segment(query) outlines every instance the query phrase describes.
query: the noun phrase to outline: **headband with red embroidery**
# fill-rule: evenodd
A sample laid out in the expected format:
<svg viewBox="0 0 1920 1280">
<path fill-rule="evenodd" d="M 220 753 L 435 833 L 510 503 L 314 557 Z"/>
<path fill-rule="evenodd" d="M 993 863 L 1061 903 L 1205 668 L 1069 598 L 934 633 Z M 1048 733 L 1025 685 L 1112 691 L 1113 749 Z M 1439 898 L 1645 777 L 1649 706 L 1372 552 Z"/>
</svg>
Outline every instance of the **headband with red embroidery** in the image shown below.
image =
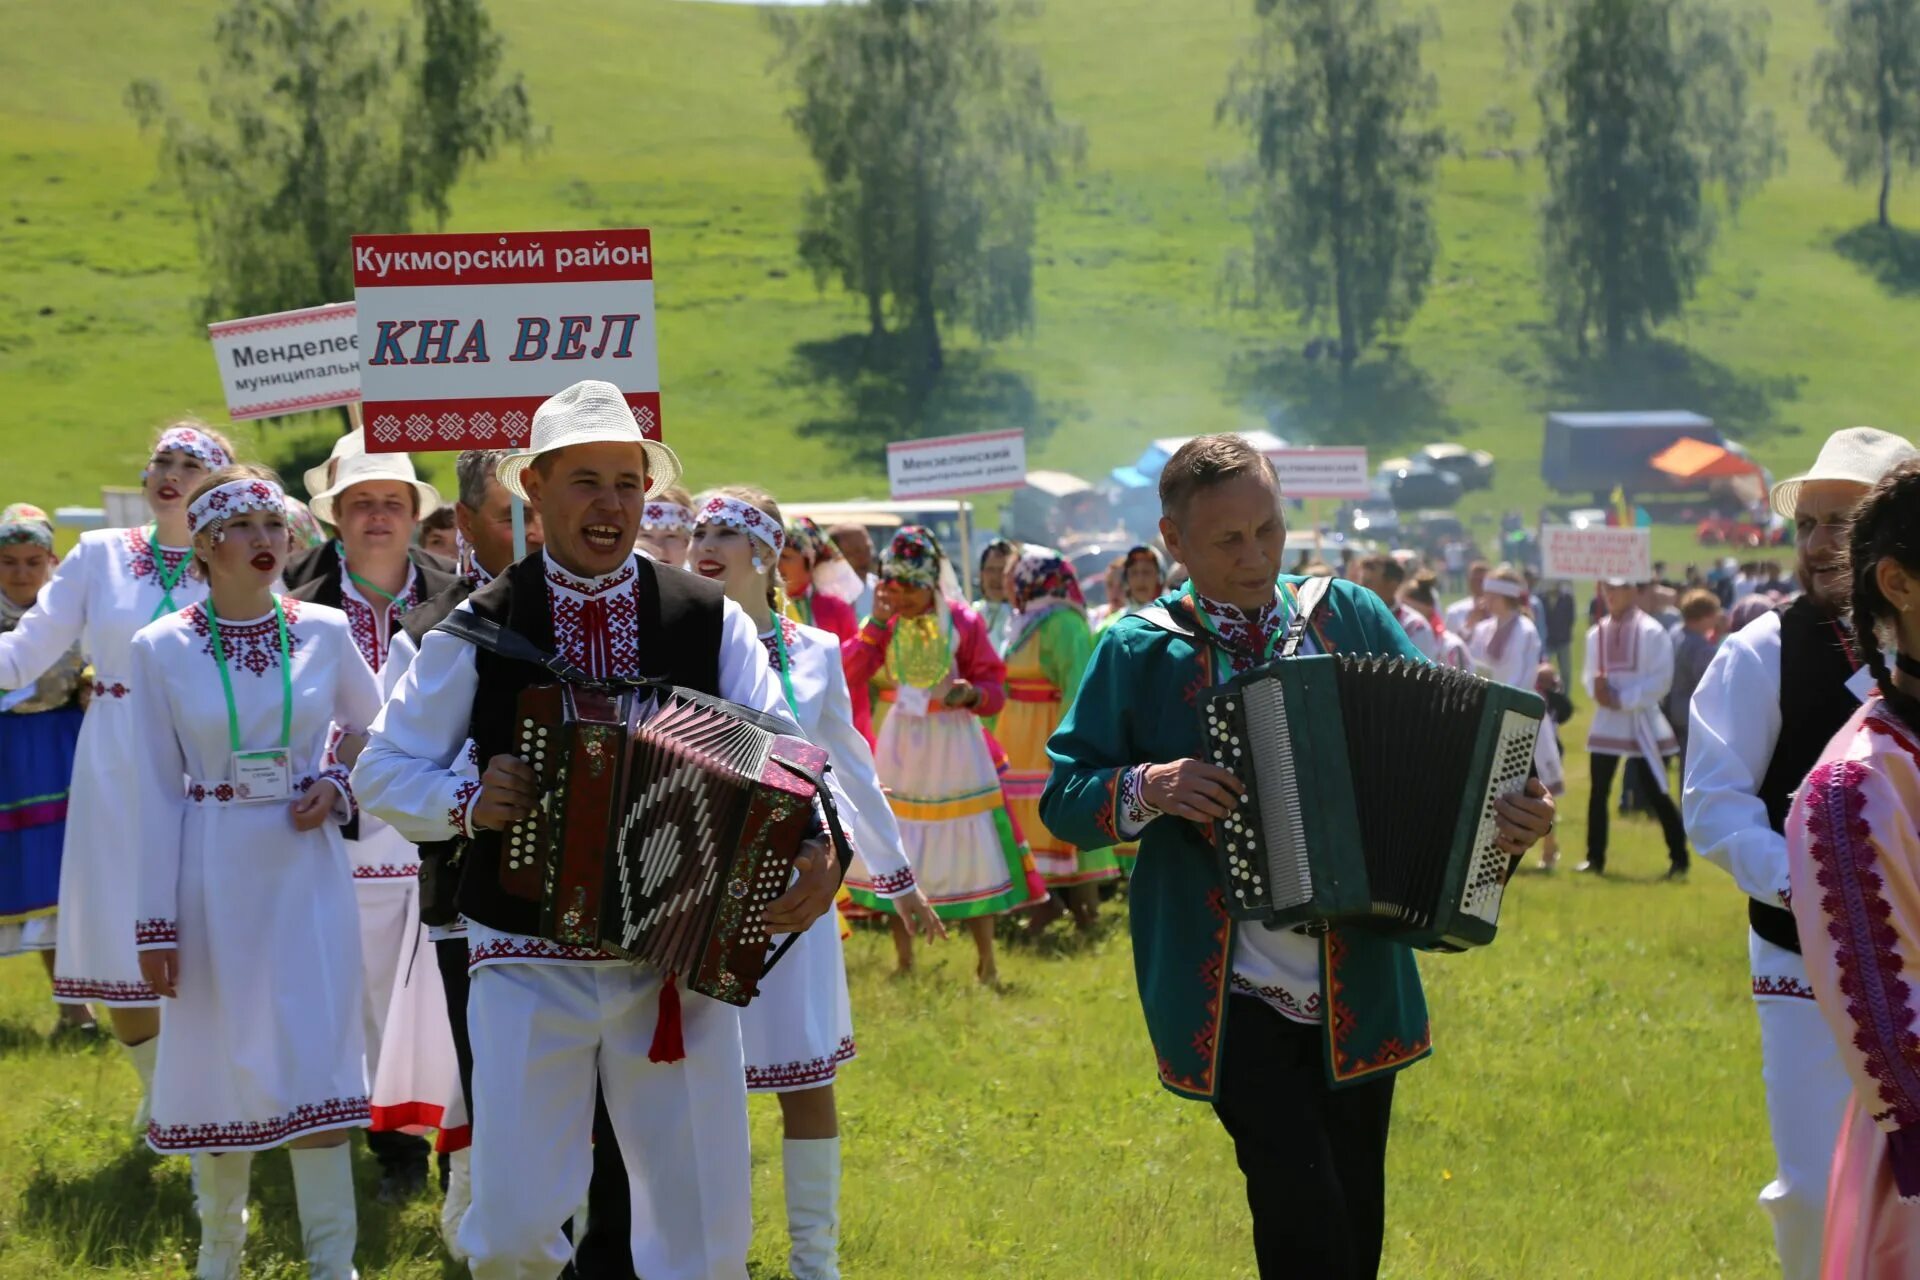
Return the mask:
<svg viewBox="0 0 1920 1280">
<path fill-rule="evenodd" d="M 785 542 L 785 534 L 780 525 L 764 512 L 748 503 L 723 495 L 715 495 L 702 504 L 695 522 L 696 526 L 710 524 L 742 531 L 768 549 L 777 561 Z"/>
<path fill-rule="evenodd" d="M 689 531 L 695 523 L 693 511 L 683 505 L 667 502 L 647 502 L 643 508 L 641 528 L 648 531 Z"/>
<path fill-rule="evenodd" d="M 185 453 L 197 459 L 210 470 L 218 470 L 232 464 L 232 458 L 212 437 L 197 429 L 185 426 L 175 426 L 163 432 L 153 449 L 154 459 L 167 452 Z"/>
<path fill-rule="evenodd" d="M 284 492 L 278 484 L 259 478 L 246 478 L 221 484 L 201 495 L 188 506 L 187 515 L 189 535 L 197 535 L 202 532 L 212 532 L 216 542 L 222 537 L 225 523 L 233 517 L 252 511 L 266 511 L 285 516 L 286 508 Z"/>
</svg>

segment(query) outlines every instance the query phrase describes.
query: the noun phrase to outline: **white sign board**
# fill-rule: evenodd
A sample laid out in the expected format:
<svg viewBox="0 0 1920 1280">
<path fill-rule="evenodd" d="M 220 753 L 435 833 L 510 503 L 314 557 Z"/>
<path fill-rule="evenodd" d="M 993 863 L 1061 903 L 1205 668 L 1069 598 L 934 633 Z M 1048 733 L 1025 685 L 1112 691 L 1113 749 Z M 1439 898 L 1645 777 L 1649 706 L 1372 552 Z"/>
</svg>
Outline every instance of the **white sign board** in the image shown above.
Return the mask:
<svg viewBox="0 0 1920 1280">
<path fill-rule="evenodd" d="M 1592 527 L 1582 529 L 1560 525 L 1546 525 L 1539 530 L 1543 578 L 1590 580 L 1621 578 L 1637 583 L 1651 580 L 1651 530 L 1642 528 Z"/>
<path fill-rule="evenodd" d="M 661 430 L 650 235 L 644 228 L 593 231 L 356 236 L 352 243 L 364 394 L 362 413 L 369 452 L 442 451 L 519 446 L 528 440 L 533 413 L 544 400 L 580 380 L 603 380 L 619 388 L 643 434 L 658 440 Z"/>
<path fill-rule="evenodd" d="M 903 501 L 1017 489 L 1025 483 L 1027 473 L 1024 434 L 1019 428 L 985 433 L 889 443 L 888 468 L 892 499 Z"/>
<path fill-rule="evenodd" d="M 207 330 L 221 374 L 230 418 L 244 420 L 317 410 L 358 402 L 361 397 L 361 369 L 355 303 L 347 302 L 281 313 L 212 323 Z"/>
<path fill-rule="evenodd" d="M 1364 446 L 1334 446 L 1330 447 L 1285 447 L 1267 450 L 1265 455 L 1274 463 L 1283 496 L 1291 498 L 1365 498 L 1372 492 L 1367 451 Z"/>
</svg>

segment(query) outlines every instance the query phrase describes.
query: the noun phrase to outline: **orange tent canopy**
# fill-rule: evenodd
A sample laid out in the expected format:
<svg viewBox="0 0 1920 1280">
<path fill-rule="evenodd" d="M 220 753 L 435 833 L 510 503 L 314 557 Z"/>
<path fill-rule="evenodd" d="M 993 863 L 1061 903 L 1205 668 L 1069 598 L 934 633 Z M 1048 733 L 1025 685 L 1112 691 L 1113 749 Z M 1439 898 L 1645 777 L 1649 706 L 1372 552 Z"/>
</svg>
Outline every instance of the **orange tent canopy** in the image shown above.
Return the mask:
<svg viewBox="0 0 1920 1280">
<path fill-rule="evenodd" d="M 1684 480 L 1719 478 L 1756 474 L 1758 470 L 1756 464 L 1718 445 L 1691 438 L 1682 438 L 1651 459 L 1651 465 L 1656 469 Z"/>
</svg>

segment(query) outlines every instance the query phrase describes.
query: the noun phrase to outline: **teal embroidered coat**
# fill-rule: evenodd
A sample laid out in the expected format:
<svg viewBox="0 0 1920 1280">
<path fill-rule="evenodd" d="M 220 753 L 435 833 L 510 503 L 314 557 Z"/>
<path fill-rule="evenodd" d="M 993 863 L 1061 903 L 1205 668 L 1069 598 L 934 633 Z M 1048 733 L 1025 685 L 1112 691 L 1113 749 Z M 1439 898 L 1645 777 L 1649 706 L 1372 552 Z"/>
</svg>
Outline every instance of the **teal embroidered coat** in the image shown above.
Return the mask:
<svg viewBox="0 0 1920 1280">
<path fill-rule="evenodd" d="M 1103 632 L 1074 705 L 1048 745 L 1053 768 L 1041 802 L 1042 820 L 1064 842 L 1095 849 L 1121 843 L 1115 818 L 1121 774 L 1134 765 L 1205 757 L 1198 697 L 1230 675 L 1227 655 L 1212 643 L 1182 639 L 1138 617 L 1125 617 Z M 1227 999 L 1237 925 L 1224 909 L 1225 896 L 1205 830 L 1187 820 L 1163 815 L 1146 826 L 1129 898 L 1137 984 L 1164 1087 L 1183 1096 L 1210 1101 L 1215 1095 L 1230 1003 Z M 1326 1010 L 1329 1081 L 1335 1088 L 1392 1073 L 1432 1051 L 1426 1006 L 1412 950 L 1364 930 L 1331 929 L 1322 940 L 1322 1007 Z M 1374 592 L 1335 580 L 1313 626 L 1322 651 L 1422 658 Z M 1299 577 L 1282 577 L 1283 610 L 1289 618 Z M 1190 621 L 1190 606 L 1177 595 L 1159 602 Z"/>
</svg>

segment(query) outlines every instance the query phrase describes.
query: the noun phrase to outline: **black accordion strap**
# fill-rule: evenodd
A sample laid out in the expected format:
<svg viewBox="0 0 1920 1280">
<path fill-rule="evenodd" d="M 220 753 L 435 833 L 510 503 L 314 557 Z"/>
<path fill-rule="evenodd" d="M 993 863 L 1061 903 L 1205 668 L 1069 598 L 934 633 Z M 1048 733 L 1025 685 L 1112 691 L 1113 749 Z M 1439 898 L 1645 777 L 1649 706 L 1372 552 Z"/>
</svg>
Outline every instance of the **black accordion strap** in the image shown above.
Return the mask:
<svg viewBox="0 0 1920 1280">
<path fill-rule="evenodd" d="M 1134 616 L 1172 634 L 1188 640 L 1199 641 L 1204 638 L 1202 632 L 1197 628 L 1189 625 L 1164 606 L 1154 605 L 1139 610 Z"/>
<path fill-rule="evenodd" d="M 624 687 L 658 686 L 664 682 L 646 679 L 607 681 L 599 680 L 561 656 L 544 651 L 519 633 L 469 611 L 456 609 L 431 629 L 449 634 L 503 658 L 542 667 L 566 684 L 593 687 L 611 686 Z"/>
<path fill-rule="evenodd" d="M 833 799 L 825 780 L 825 769 L 817 773 L 794 761 L 776 753 L 771 758 L 783 767 L 814 784 L 834 849 L 839 869 L 838 881 L 843 882 L 852 852 L 850 844 L 845 834 Z M 766 962 L 762 974 L 763 978 L 798 940 L 804 934 L 803 930 L 788 935 L 776 948 Z M 839 885 L 837 881 L 835 893 L 837 898 Z"/>
<path fill-rule="evenodd" d="M 1315 613 L 1324 601 L 1331 587 L 1331 577 L 1310 577 L 1296 590 L 1297 606 L 1286 631 L 1280 653 L 1281 658 L 1295 657 Z"/>
</svg>

